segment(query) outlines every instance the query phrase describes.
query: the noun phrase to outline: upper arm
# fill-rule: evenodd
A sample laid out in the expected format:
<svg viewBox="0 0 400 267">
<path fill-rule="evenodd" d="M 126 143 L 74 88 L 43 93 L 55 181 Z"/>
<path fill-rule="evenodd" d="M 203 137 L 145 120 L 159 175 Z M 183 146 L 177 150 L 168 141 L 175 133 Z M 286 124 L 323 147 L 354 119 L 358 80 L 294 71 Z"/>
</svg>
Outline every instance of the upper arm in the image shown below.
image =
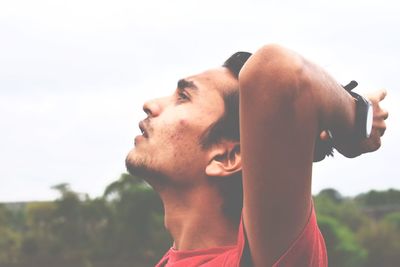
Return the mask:
<svg viewBox="0 0 400 267">
<path fill-rule="evenodd" d="M 256 266 L 267 266 L 272 265 L 297 237 L 307 222 L 311 207 L 311 173 L 314 147 L 314 143 L 318 130 L 317 106 L 315 104 L 315 96 L 310 88 L 307 77 L 307 67 L 301 57 L 279 46 L 268 46 L 261 49 L 251 57 L 242 70 L 239 77 L 240 89 L 240 125 L 244 199 L 243 206 L 244 223 L 252 259 Z"/>
</svg>

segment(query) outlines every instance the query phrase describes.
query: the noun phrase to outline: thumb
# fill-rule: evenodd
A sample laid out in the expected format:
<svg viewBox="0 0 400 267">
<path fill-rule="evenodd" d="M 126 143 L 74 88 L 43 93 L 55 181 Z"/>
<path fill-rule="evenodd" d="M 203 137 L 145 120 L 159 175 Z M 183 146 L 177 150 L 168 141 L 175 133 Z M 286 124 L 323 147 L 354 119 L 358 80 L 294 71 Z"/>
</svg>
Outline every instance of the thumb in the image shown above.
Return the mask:
<svg viewBox="0 0 400 267">
<path fill-rule="evenodd" d="M 332 136 L 330 132 L 328 131 L 330 130 L 325 130 L 320 133 L 320 138 L 322 141 L 326 141 L 330 139 L 331 137 L 332 139 Z"/>
<path fill-rule="evenodd" d="M 378 91 L 379 93 L 378 97 L 379 101 L 381 101 L 386 97 L 387 93 L 386 89 L 382 89 Z"/>
</svg>

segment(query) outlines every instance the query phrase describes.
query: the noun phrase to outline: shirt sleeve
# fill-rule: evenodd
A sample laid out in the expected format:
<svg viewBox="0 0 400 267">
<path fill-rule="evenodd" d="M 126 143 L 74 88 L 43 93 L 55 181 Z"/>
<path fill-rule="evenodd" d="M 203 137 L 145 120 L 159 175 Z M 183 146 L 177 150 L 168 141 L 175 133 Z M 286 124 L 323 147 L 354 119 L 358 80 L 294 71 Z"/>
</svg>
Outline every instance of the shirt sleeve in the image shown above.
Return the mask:
<svg viewBox="0 0 400 267">
<path fill-rule="evenodd" d="M 327 267 L 327 254 L 324 239 L 318 227 L 314 207 L 312 207 L 311 214 L 308 222 L 300 235 L 293 243 L 289 248 L 279 259 L 272 267 L 299 267 L 303 266 L 318 267 Z"/>
</svg>

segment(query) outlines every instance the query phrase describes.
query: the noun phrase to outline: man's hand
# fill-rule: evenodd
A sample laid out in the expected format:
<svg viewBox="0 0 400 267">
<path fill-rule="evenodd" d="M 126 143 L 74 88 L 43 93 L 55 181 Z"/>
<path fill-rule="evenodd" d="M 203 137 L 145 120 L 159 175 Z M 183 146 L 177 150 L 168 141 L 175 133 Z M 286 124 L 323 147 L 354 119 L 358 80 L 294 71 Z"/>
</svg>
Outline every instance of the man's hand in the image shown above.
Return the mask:
<svg viewBox="0 0 400 267">
<path fill-rule="evenodd" d="M 384 134 L 386 130 L 386 125 L 385 121 L 388 117 L 388 111 L 380 107 L 380 102 L 385 98 L 387 93 L 386 90 L 379 90 L 377 91 L 365 96 L 372 103 L 373 109 L 373 126 L 371 134 L 369 138 L 363 140 L 359 143 L 360 153 L 366 153 L 375 151 L 380 148 L 381 144 L 381 138 Z"/>
<path fill-rule="evenodd" d="M 366 98 L 372 103 L 373 109 L 373 126 L 370 137 L 362 140 L 358 140 L 350 139 L 345 142 L 340 144 L 336 144 L 335 147 L 340 153 L 349 158 L 353 158 L 362 154 L 375 151 L 379 149 L 381 145 L 381 138 L 384 134 L 386 129 L 386 125 L 385 121 L 388 117 L 388 111 L 380 107 L 380 102 L 385 98 L 387 93 L 386 90 L 379 90 L 364 96 Z M 320 136 L 323 141 L 329 138 L 327 132 L 323 131 Z"/>
</svg>

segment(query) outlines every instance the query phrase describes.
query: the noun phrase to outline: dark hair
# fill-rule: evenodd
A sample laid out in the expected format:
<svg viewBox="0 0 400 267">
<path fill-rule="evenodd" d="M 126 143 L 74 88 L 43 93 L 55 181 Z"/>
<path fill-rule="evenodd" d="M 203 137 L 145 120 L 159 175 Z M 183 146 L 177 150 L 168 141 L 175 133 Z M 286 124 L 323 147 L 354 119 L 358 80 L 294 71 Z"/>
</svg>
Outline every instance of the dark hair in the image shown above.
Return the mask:
<svg viewBox="0 0 400 267">
<path fill-rule="evenodd" d="M 224 113 L 222 117 L 210 126 L 207 130 L 203 135 L 201 139 L 201 144 L 204 148 L 208 148 L 213 145 L 224 139 L 235 141 L 240 141 L 239 112 L 239 88 L 233 88 L 222 95 L 224 102 Z M 244 64 L 251 55 L 251 53 L 245 52 L 237 52 L 227 59 L 223 65 L 225 67 L 234 75 L 234 77 L 238 78 L 239 73 Z"/>
<path fill-rule="evenodd" d="M 223 139 L 233 141 L 240 141 L 239 112 L 239 88 L 232 88 L 231 90 L 227 90 L 222 96 L 224 103 L 224 114 L 207 129 L 200 140 L 200 142 L 203 148 L 210 148 L 212 145 L 217 144 Z M 233 174 L 229 179 L 211 179 L 212 183 L 216 184 L 223 198 L 222 210 L 225 216 L 233 221 L 239 221 L 243 205 L 242 171 Z M 237 52 L 227 59 L 223 65 L 225 67 L 237 78 L 242 67 L 251 54 L 247 52 Z"/>
<path fill-rule="evenodd" d="M 241 69 L 245 63 L 252 54 L 248 52 L 236 52 L 224 62 L 223 66 L 229 69 L 233 75 L 237 78 Z"/>
<path fill-rule="evenodd" d="M 225 111 L 221 118 L 210 126 L 201 139 L 201 144 L 204 149 L 208 148 L 224 139 L 232 141 L 240 141 L 239 112 L 239 90 L 237 88 L 222 96 L 224 101 Z M 243 195 L 242 176 L 242 172 L 240 171 L 235 173 L 228 179 L 211 179 L 210 182 L 216 184 L 223 199 L 222 210 L 223 214 L 229 219 L 233 221 L 239 221 L 243 205 Z"/>
</svg>

